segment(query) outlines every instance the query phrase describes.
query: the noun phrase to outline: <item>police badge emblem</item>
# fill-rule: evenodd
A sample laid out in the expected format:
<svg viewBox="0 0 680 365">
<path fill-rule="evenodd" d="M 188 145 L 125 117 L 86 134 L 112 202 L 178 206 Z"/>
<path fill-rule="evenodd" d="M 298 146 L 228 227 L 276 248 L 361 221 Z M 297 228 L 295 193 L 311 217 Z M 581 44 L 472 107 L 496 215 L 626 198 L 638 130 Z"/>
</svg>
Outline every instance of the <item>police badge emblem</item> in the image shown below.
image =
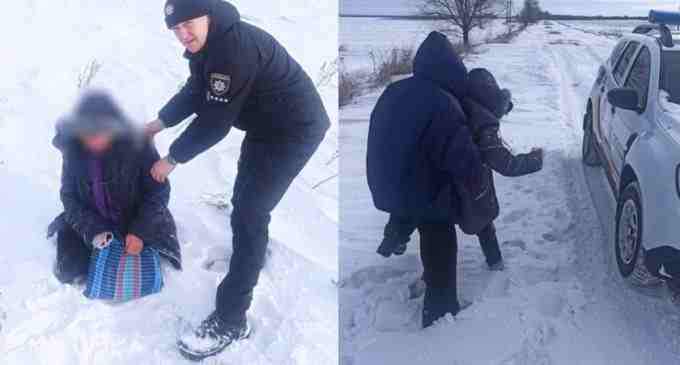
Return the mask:
<svg viewBox="0 0 680 365">
<path fill-rule="evenodd" d="M 212 73 L 210 76 L 210 86 L 212 94 L 216 96 L 220 97 L 226 94 L 230 89 L 231 82 L 231 78 L 229 75 L 225 75 L 217 73 Z"/>
<path fill-rule="evenodd" d="M 165 11 L 166 16 L 170 16 L 173 15 L 174 11 L 174 6 L 171 4 L 170 4 L 166 6 Z"/>
</svg>

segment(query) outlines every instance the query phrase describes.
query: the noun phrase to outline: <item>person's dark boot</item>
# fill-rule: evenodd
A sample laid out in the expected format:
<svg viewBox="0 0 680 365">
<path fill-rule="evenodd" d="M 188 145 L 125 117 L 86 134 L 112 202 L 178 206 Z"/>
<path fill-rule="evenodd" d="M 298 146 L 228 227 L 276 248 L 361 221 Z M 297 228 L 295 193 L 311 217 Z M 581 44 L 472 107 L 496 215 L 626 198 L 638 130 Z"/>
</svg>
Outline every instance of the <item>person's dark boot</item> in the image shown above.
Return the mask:
<svg viewBox="0 0 680 365">
<path fill-rule="evenodd" d="M 192 361 L 200 361 L 208 357 L 216 355 L 220 353 L 233 343 L 250 337 L 251 330 L 246 319 L 237 323 L 228 323 L 220 318 L 215 311 L 208 318 L 201 323 L 197 328 L 190 333 L 180 338 L 177 343 L 178 348 L 182 356 Z"/>
<path fill-rule="evenodd" d="M 493 264 L 489 264 L 489 270 L 492 271 L 502 271 L 505 269 L 505 265 L 503 260 L 502 259 Z"/>
<path fill-rule="evenodd" d="M 425 328 L 430 327 L 434 322 L 450 313 L 454 317 L 463 309 L 469 307 L 472 303 L 466 302 L 462 305 L 458 301 L 456 293 L 445 289 L 433 289 L 427 288 L 425 292 L 424 302 L 422 316 L 422 327 Z"/>
</svg>

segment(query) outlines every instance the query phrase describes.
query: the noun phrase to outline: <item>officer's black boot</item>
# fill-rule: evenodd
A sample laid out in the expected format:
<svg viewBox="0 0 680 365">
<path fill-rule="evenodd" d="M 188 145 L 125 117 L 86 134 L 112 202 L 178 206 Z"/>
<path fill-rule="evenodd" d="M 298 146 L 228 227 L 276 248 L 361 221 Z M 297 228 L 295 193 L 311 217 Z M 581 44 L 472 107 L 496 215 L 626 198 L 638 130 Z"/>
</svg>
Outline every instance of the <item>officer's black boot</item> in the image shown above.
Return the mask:
<svg viewBox="0 0 680 365">
<path fill-rule="evenodd" d="M 218 354 L 235 342 L 249 337 L 251 330 L 246 320 L 232 323 L 222 320 L 215 311 L 208 318 L 201 323 L 195 330 L 179 339 L 177 344 L 180 352 L 185 358 L 194 361 L 200 361 L 208 357 L 213 356 Z"/>
</svg>

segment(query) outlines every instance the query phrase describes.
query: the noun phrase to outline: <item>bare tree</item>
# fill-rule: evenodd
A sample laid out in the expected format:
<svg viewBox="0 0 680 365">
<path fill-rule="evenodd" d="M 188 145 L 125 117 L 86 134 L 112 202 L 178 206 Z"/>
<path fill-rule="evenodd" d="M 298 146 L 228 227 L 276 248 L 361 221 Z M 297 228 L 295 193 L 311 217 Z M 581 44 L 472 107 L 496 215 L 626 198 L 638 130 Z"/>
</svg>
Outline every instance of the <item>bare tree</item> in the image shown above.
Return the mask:
<svg viewBox="0 0 680 365">
<path fill-rule="evenodd" d="M 519 15 L 520 21 L 525 25 L 536 23 L 544 14 L 541 8 L 538 0 L 524 0 L 524 4 L 522 9 Z"/>
<path fill-rule="evenodd" d="M 501 0 L 422 0 L 420 8 L 421 13 L 425 16 L 439 18 L 446 21 L 462 34 L 463 38 L 463 43 L 466 48 L 470 48 L 470 40 L 469 36 L 471 31 L 476 28 L 481 28 L 492 19 L 497 17 L 500 9 L 498 5 L 501 4 Z"/>
</svg>

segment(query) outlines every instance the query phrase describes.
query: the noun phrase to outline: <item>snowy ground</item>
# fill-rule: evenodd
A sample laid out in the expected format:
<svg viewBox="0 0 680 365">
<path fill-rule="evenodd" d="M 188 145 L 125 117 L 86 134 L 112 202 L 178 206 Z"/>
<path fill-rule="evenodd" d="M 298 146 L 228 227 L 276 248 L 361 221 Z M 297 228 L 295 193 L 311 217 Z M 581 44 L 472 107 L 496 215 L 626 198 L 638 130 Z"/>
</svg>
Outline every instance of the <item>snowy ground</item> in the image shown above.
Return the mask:
<svg viewBox="0 0 680 365">
<path fill-rule="evenodd" d="M 188 68 L 175 39 L 164 26 L 162 17 L 163 1 L 33 0 L 3 4 L 5 28 L 17 31 L 5 39 L 0 81 L 0 186 L 5 194 L 0 195 L 0 235 L 4 240 L 0 263 L 0 364 L 185 364 L 174 348 L 177 333 L 189 322 L 197 323 L 213 309 L 215 288 L 227 270 L 231 247 L 228 203 L 232 189 L 242 133 L 234 131 L 224 142 L 173 174 L 171 208 L 177 220 L 184 258 L 184 272 L 166 271 L 166 286 L 161 294 L 128 304 L 112 305 L 86 300 L 82 295 L 83 286 L 60 285 L 51 273 L 55 255 L 54 243 L 45 239 L 46 226 L 62 208 L 58 196 L 61 159 L 50 143 L 56 119 L 74 105 L 78 75 L 83 67 L 95 58 L 102 66 L 92 85 L 111 90 L 132 117 L 141 123 L 153 119 L 160 108 L 188 76 Z M 271 229 L 272 249 L 250 312 L 255 336 L 208 363 L 231 364 L 337 364 L 337 229 L 338 222 L 337 199 L 337 122 L 325 142 L 274 213 Z M 257 2 L 235 1 L 247 20 L 274 33 L 316 80 L 324 63 L 332 63 L 337 57 L 337 3 L 333 1 L 294 0 Z M 333 121 L 337 121 L 337 78 L 320 88 Z M 158 136 L 157 144 L 163 155 L 179 129 Z"/>
<path fill-rule="evenodd" d="M 628 286 L 620 279 L 611 255 L 611 236 L 614 201 L 601 170 L 582 167 L 580 160 L 581 122 L 587 97 L 598 67 L 614 45 L 613 39 L 556 23 L 544 23 L 529 28 L 509 44 L 496 44 L 480 47 L 481 53 L 465 60 L 469 67 L 482 66 L 492 70 L 502 85 L 513 90 L 515 109 L 504 121 L 502 132 L 508 143 L 517 151 L 525 151 L 536 145 L 546 149 L 545 169 L 534 175 L 512 179 L 500 177 L 496 179 L 502 215 L 496 221 L 507 270 L 494 273 L 488 271 L 476 238 L 459 234 L 459 295 L 474 302 L 471 308 L 424 331 L 419 329 L 422 298 L 409 299 L 408 286 L 421 276 L 416 233 L 406 255 L 400 258 L 383 259 L 375 253 L 387 217 L 373 208 L 365 177 L 365 149 L 369 114 L 379 93 L 363 96 L 356 104 L 341 110 L 341 158 L 340 292 L 341 364 L 346 365 L 399 364 L 464 365 L 668 364 L 680 362 L 680 317 L 663 290 L 643 292 Z"/>
<path fill-rule="evenodd" d="M 620 37 L 622 34 L 631 32 L 636 26 L 646 23 L 646 21 L 638 20 L 608 20 L 604 21 L 592 20 L 584 20 L 582 21 L 556 21 L 558 24 L 583 31 L 587 33 L 595 34 L 614 39 Z"/>
<path fill-rule="evenodd" d="M 373 67 L 370 53 L 382 54 L 393 49 L 415 49 L 427 36 L 431 31 L 451 28 L 446 22 L 430 20 L 413 20 L 382 18 L 364 18 L 342 17 L 340 21 L 340 43 L 341 49 L 340 54 L 345 70 L 354 70 L 369 69 Z M 476 28 L 471 32 L 471 44 L 479 44 L 506 32 L 508 28 L 503 20 L 495 20 L 487 24 L 484 29 Z M 463 36 L 458 36 L 461 41 Z M 453 34 L 451 38 L 457 38 Z"/>
</svg>

